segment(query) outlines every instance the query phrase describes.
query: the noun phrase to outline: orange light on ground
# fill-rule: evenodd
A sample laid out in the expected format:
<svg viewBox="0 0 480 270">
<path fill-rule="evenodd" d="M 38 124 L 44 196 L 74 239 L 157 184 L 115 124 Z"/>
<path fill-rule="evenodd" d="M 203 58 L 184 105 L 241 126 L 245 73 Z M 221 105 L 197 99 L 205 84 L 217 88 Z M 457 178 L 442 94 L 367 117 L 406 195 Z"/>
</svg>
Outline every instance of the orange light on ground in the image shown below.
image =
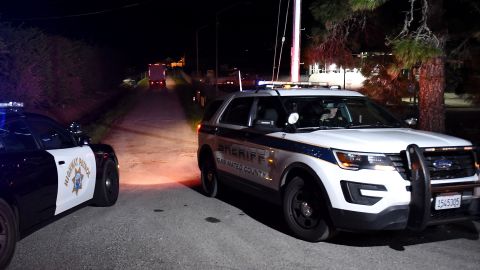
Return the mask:
<svg viewBox="0 0 480 270">
<path fill-rule="evenodd" d="M 121 183 L 121 188 L 126 190 L 133 189 L 140 189 L 144 188 L 149 189 L 163 190 L 170 189 L 180 188 L 185 186 L 190 188 L 199 187 L 201 186 L 200 176 L 192 179 L 173 180 L 167 181 L 163 179 L 143 179 L 134 183 Z"/>
</svg>

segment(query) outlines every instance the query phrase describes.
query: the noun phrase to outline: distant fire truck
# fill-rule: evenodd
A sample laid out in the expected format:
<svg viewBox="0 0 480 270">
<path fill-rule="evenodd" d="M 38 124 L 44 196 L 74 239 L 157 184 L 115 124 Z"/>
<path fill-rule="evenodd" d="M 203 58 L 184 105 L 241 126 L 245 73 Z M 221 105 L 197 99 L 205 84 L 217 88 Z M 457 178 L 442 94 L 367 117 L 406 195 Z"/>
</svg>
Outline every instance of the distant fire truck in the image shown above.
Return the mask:
<svg viewBox="0 0 480 270">
<path fill-rule="evenodd" d="M 157 63 L 153 64 L 149 64 L 148 76 L 150 89 L 159 88 L 165 88 L 166 86 L 166 68 L 165 64 L 160 63 Z"/>
</svg>

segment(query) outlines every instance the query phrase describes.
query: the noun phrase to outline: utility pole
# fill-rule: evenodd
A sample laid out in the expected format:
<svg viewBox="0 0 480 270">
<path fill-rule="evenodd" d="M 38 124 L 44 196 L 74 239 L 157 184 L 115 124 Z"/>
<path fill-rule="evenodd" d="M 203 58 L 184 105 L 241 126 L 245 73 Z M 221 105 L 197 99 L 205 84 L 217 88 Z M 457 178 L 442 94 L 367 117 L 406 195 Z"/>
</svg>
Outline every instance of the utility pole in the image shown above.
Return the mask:
<svg viewBox="0 0 480 270">
<path fill-rule="evenodd" d="M 199 31 L 209 26 L 207 25 L 205 25 L 197 29 L 196 32 L 196 75 L 199 76 L 199 39 L 198 34 L 199 36 Z"/>
<path fill-rule="evenodd" d="M 300 50 L 300 37 L 301 15 L 301 0 L 294 0 L 294 10 L 293 31 L 293 35 L 291 53 L 291 82 L 299 82 Z"/>
<path fill-rule="evenodd" d="M 220 10 L 222 11 L 217 12 L 215 16 L 215 96 L 217 96 L 218 92 L 218 32 L 219 24 L 218 20 L 219 14 L 224 10 Z"/>
</svg>

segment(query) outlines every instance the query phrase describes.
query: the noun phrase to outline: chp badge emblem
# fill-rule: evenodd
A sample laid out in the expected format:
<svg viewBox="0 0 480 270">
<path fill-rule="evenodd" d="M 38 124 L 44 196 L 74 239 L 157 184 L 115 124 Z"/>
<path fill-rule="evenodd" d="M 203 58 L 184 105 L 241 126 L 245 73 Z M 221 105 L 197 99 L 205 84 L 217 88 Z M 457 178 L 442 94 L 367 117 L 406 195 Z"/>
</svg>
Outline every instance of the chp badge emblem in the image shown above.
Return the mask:
<svg viewBox="0 0 480 270">
<path fill-rule="evenodd" d="M 73 178 L 72 177 L 73 187 L 72 193 L 75 192 L 78 196 L 78 192 L 82 187 L 82 183 L 84 175 L 81 172 L 81 168 L 79 168 L 77 169 L 79 170 L 75 169 L 75 174 Z"/>
<path fill-rule="evenodd" d="M 67 188 L 69 184 L 71 181 L 73 185 L 72 192 L 78 195 L 78 192 L 82 189 L 83 185 L 83 181 L 86 174 L 87 178 L 91 177 L 90 176 L 90 170 L 88 167 L 86 162 L 82 159 L 77 157 L 78 158 L 73 159 L 68 168 L 64 184 Z M 83 168 L 83 172 L 82 174 L 82 170 Z"/>
</svg>

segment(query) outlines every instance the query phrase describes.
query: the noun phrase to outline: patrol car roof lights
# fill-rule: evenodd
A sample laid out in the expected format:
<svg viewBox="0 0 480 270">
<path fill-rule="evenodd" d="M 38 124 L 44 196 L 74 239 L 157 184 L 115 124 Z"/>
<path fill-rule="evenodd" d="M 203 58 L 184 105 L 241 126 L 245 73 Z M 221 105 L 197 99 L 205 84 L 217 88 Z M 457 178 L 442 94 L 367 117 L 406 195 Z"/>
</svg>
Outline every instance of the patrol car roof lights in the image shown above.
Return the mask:
<svg viewBox="0 0 480 270">
<path fill-rule="evenodd" d="M 72 122 L 69 126 L 68 130 L 73 134 L 78 135 L 82 134 L 83 132 L 81 128 L 81 125 L 77 122 Z"/>
<path fill-rule="evenodd" d="M 75 137 L 79 145 L 88 145 L 91 143 L 91 139 L 88 135 L 84 134 L 83 129 L 82 131 L 81 125 L 77 122 L 73 122 L 69 125 L 68 129 L 71 134 Z"/>
<path fill-rule="evenodd" d="M 353 170 L 368 169 L 386 171 L 394 171 L 395 168 L 389 158 L 383 154 L 363 153 L 343 151 L 337 150 L 333 150 L 338 164 L 341 168 L 349 170 Z"/>
<path fill-rule="evenodd" d="M 11 102 L 6 102 L 0 103 L 0 109 L 5 109 L 10 110 L 16 112 L 17 112 L 23 109 L 24 105 L 24 103 L 22 102 L 17 102 L 9 101 Z"/>
<path fill-rule="evenodd" d="M 277 81 L 268 81 L 262 80 L 257 83 L 259 87 L 264 87 L 268 89 L 281 88 L 285 89 L 298 88 L 327 87 L 329 86 L 325 83 L 311 82 L 297 82 Z"/>
</svg>

